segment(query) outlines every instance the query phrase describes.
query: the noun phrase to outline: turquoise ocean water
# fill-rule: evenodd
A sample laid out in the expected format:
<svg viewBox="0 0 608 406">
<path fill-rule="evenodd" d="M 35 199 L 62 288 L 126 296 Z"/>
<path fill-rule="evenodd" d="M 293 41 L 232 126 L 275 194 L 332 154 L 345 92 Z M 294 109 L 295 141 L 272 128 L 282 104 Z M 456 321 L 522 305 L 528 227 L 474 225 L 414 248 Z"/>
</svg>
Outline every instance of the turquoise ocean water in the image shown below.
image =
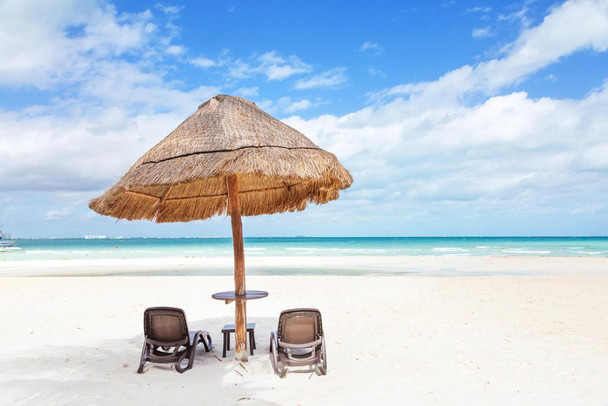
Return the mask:
<svg viewBox="0 0 608 406">
<path fill-rule="evenodd" d="M 285 238 L 260 238 L 245 238 L 245 256 L 421 256 L 425 255 L 494 256 L 556 256 L 579 257 L 608 257 L 608 237 L 363 237 L 317 238 L 307 237 Z M 16 261 L 26 260 L 139 258 L 200 257 L 232 256 L 232 244 L 230 238 L 151 238 L 111 239 L 38 239 L 18 240 L 18 248 L 0 252 L 0 263 L 5 260 Z"/>
</svg>

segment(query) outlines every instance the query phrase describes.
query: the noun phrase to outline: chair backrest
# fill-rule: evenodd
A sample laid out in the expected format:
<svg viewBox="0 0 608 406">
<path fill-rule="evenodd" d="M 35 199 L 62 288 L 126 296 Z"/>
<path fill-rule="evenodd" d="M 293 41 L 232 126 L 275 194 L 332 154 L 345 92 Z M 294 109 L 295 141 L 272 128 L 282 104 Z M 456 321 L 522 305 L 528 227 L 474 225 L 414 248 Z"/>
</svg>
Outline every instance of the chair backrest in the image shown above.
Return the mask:
<svg viewBox="0 0 608 406">
<path fill-rule="evenodd" d="M 170 346 L 183 345 L 189 343 L 189 334 L 184 311 L 182 309 L 170 307 L 152 307 L 145 310 L 144 315 L 144 334 L 147 341 L 153 344 Z"/>
<path fill-rule="evenodd" d="M 313 342 L 321 337 L 323 333 L 321 315 L 319 309 L 305 308 L 299 308 L 282 311 L 279 318 L 279 323 L 277 333 L 278 339 L 283 342 L 291 344 L 304 344 Z"/>
</svg>

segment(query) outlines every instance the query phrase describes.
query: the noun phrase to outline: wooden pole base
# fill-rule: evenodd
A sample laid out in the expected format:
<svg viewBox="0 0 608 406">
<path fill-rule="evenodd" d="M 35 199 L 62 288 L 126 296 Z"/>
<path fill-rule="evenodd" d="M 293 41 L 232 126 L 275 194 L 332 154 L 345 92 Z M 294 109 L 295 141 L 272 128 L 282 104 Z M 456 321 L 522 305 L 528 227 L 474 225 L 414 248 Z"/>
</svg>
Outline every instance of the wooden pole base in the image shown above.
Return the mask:
<svg viewBox="0 0 608 406">
<path fill-rule="evenodd" d="M 236 175 L 228 175 L 226 178 L 226 184 L 228 199 L 228 211 L 231 217 L 232 234 L 234 255 L 234 270 L 235 292 L 237 296 L 245 295 L 246 291 L 245 276 L 244 249 L 240 205 L 238 195 L 238 181 Z M 248 357 L 247 347 L 246 330 L 247 321 L 246 312 L 246 302 L 243 300 L 235 300 L 235 356 L 238 361 L 247 361 Z"/>
<path fill-rule="evenodd" d="M 247 332 L 246 328 L 247 324 L 246 315 L 246 300 L 236 300 L 235 303 L 235 359 L 238 361 L 248 361 L 248 357 L 249 353 L 247 349 Z"/>
</svg>

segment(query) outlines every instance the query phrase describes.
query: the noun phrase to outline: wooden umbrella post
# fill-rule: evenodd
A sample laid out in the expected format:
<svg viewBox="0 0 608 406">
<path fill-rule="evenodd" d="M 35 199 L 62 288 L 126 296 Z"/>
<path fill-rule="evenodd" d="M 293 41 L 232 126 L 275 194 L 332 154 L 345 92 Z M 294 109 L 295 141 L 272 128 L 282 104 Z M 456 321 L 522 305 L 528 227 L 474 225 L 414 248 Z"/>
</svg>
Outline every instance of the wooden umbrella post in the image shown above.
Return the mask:
<svg viewBox="0 0 608 406">
<path fill-rule="evenodd" d="M 236 296 L 245 296 L 246 292 L 245 275 L 244 249 L 240 205 L 238 195 L 238 183 L 236 174 L 226 176 L 226 184 L 228 195 L 228 211 L 231 217 L 232 233 L 234 257 L 234 269 L 235 291 Z M 235 302 L 235 356 L 238 361 L 247 361 L 248 355 L 246 341 L 246 327 L 247 323 L 246 312 L 246 300 L 241 300 L 237 299 Z"/>
</svg>

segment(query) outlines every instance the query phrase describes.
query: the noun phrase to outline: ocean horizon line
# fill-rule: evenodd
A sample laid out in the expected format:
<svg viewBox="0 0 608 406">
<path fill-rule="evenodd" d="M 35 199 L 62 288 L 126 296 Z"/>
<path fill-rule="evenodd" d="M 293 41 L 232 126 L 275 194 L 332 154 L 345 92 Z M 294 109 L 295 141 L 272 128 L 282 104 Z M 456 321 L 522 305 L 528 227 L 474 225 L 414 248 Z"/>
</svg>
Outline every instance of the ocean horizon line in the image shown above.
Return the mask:
<svg viewBox="0 0 608 406">
<path fill-rule="evenodd" d="M 502 239 L 536 238 L 540 239 L 597 238 L 608 238 L 608 235 L 475 235 L 423 236 L 425 235 L 417 236 L 413 235 L 409 236 L 307 236 L 297 235 L 295 236 L 247 236 L 243 239 L 283 239 L 287 238 L 292 239 L 339 239 L 343 238 L 362 239 L 448 239 L 491 239 L 489 238 Z M 12 237 L 11 240 L 79 240 L 83 239 L 90 240 L 122 240 L 145 239 L 232 239 L 232 236 L 134 236 L 130 237 L 120 236 L 109 236 L 99 235 L 97 236 L 63 237 Z"/>
</svg>

